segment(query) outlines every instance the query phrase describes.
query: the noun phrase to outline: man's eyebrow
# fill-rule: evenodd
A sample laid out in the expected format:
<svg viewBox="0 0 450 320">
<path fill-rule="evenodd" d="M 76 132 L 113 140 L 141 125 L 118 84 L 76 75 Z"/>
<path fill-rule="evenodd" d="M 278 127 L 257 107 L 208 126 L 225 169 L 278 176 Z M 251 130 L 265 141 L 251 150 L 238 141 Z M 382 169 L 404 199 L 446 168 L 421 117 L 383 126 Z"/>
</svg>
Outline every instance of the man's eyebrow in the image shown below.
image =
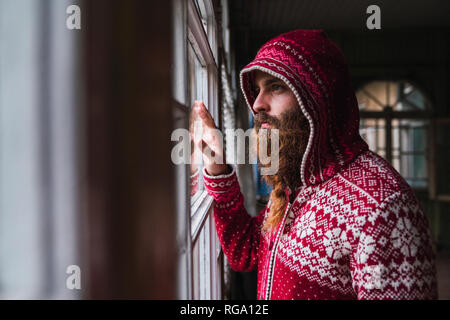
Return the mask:
<svg viewBox="0 0 450 320">
<path fill-rule="evenodd" d="M 272 84 L 273 83 L 280 82 L 283 80 L 276 78 L 271 78 L 264 80 L 263 83 L 264 86 L 268 86 Z M 258 86 L 255 82 L 255 87 L 259 87 Z"/>
</svg>

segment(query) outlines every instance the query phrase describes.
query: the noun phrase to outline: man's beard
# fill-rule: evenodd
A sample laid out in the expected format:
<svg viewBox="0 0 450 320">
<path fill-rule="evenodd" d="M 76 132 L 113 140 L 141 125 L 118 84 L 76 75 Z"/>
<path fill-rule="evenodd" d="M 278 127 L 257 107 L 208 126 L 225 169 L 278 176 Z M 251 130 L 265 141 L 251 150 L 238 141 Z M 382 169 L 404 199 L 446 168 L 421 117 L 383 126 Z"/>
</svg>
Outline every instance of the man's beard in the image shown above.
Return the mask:
<svg viewBox="0 0 450 320">
<path fill-rule="evenodd" d="M 263 175 L 263 178 L 267 184 L 272 186 L 273 190 L 271 196 L 272 203 L 270 209 L 270 214 L 263 227 L 266 231 L 273 230 L 282 219 L 287 200 L 284 188 L 289 187 L 292 193 L 302 184 L 300 171 L 302 159 L 306 148 L 309 136 L 309 127 L 308 122 L 298 107 L 281 113 L 280 119 L 267 115 L 264 111 L 256 114 L 254 120 L 256 133 L 259 133 L 262 122 L 270 123 L 271 129 L 268 129 L 267 155 L 272 159 L 270 154 L 271 138 L 270 130 L 273 128 L 279 130 L 279 168 L 277 173 L 272 175 Z M 259 160 L 259 167 L 270 167 L 272 164 L 263 164 Z M 259 134 L 257 137 L 258 158 L 260 145 Z"/>
<path fill-rule="evenodd" d="M 268 184 L 272 185 L 274 181 L 281 181 L 283 188 L 288 187 L 293 191 L 301 185 L 301 176 L 300 169 L 303 156 L 305 151 L 309 136 L 309 127 L 307 119 L 303 115 L 299 108 L 294 108 L 284 112 L 280 115 L 280 119 L 270 116 L 264 112 L 260 112 L 256 114 L 254 120 L 256 133 L 260 132 L 259 131 L 263 122 L 269 123 L 271 127 L 268 131 L 267 145 L 268 149 L 266 154 L 271 158 L 270 150 L 271 142 L 271 128 L 279 129 L 279 168 L 277 173 L 273 175 L 264 175 L 263 178 Z M 271 163 L 263 164 L 259 160 L 259 167 L 270 167 Z M 258 157 L 260 153 L 259 149 L 261 146 L 259 139 L 257 139 Z"/>
</svg>

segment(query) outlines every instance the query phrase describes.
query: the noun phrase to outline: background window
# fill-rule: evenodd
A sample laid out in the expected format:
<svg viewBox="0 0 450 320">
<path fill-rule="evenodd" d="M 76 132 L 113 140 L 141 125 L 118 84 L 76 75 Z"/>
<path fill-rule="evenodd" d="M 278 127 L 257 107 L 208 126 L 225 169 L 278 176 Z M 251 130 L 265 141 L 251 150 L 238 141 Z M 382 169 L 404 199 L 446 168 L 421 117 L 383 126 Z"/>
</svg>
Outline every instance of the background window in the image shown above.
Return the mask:
<svg viewBox="0 0 450 320">
<path fill-rule="evenodd" d="M 427 158 L 427 144 L 428 120 L 401 119 L 392 119 L 392 163 L 393 165 L 407 181 L 412 187 L 423 188 L 427 187 L 428 182 L 427 165 L 426 156 Z"/>
<path fill-rule="evenodd" d="M 356 93 L 361 115 L 360 128 L 361 135 L 368 144 L 370 149 L 389 161 L 413 188 L 428 188 L 428 171 L 427 162 L 429 121 L 427 112 L 429 107 L 427 100 L 419 89 L 407 81 L 373 81 L 361 87 Z"/>
<path fill-rule="evenodd" d="M 387 107 L 391 107 L 393 111 L 423 111 L 428 109 L 428 103 L 421 91 L 408 81 L 372 81 L 359 89 L 356 94 L 360 110 L 369 111 L 383 111 Z"/>
</svg>

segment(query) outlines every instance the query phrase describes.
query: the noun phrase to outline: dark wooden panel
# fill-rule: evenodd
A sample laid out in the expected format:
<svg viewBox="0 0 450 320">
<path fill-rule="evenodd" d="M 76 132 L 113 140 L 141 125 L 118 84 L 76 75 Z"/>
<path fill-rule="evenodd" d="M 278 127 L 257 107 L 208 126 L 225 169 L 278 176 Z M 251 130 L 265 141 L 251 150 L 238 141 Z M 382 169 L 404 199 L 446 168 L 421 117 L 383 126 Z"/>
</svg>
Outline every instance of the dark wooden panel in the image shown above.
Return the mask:
<svg viewBox="0 0 450 320">
<path fill-rule="evenodd" d="M 85 185 L 85 204 L 86 212 L 82 227 L 84 259 L 87 270 L 85 298 L 176 298 L 175 200 L 173 168 L 170 157 L 172 122 L 171 76 L 171 2 L 139 0 L 129 1 L 96 0 L 84 2 L 82 10 L 85 14 L 86 68 L 87 101 L 86 116 L 86 159 L 87 179 Z"/>
</svg>

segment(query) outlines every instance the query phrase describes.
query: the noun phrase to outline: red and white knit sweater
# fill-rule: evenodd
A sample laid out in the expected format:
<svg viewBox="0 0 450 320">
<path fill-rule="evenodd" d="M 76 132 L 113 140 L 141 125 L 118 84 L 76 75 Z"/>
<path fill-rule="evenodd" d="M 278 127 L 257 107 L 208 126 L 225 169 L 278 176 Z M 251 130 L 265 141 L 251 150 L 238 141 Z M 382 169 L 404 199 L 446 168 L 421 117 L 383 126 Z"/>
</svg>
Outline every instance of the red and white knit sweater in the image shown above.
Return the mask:
<svg viewBox="0 0 450 320">
<path fill-rule="evenodd" d="M 303 114 L 308 118 L 311 131 L 308 144 L 300 167 L 303 185 L 296 191 L 295 200 L 287 205 L 282 222 L 274 232 L 266 235 L 261 228 L 269 212 L 270 202 L 256 218 L 249 215 L 243 205 L 244 201 L 234 169 L 231 174 L 213 177 L 203 171 L 206 189 L 215 199 L 214 217 L 217 232 L 224 252 L 232 268 L 237 271 L 248 271 L 258 268 L 258 299 L 437 299 L 436 277 L 431 233 L 425 216 L 412 190 L 404 180 L 385 160 L 368 150 L 358 133 L 359 117 L 355 95 L 349 84 L 348 68 L 341 52 L 320 30 L 297 30 L 272 39 L 260 49 L 254 61 L 241 71 L 241 88 L 250 107 L 255 99 L 251 89 L 252 70 L 258 69 L 283 79 L 296 95 Z"/>
</svg>

